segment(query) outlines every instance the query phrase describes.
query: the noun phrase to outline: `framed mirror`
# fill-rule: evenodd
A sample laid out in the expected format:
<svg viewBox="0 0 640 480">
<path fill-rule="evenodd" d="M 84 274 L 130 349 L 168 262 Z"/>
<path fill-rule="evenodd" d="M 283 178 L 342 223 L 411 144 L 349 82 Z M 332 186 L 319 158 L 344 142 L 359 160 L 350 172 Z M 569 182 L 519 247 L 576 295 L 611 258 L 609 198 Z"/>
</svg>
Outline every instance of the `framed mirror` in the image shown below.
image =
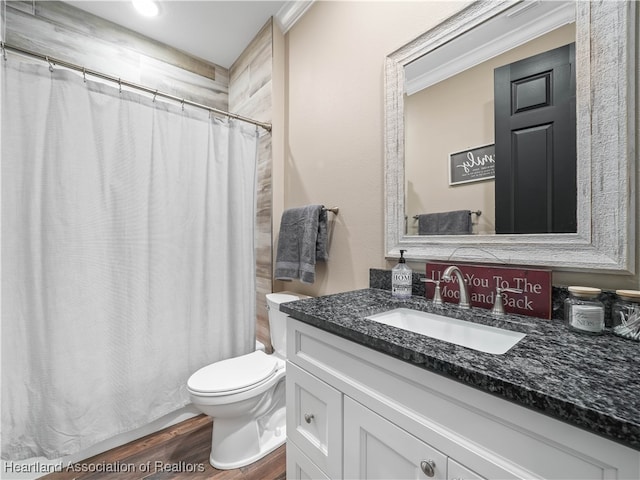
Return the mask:
<svg viewBox="0 0 640 480">
<path fill-rule="evenodd" d="M 477 44 L 483 26 L 501 16 L 517 17 L 519 12 L 540 3 L 526 0 L 522 2 L 478 1 L 388 56 L 385 65 L 385 223 L 385 249 L 389 258 L 398 258 L 400 248 L 408 251 L 404 256 L 411 260 L 486 261 L 498 263 L 553 267 L 558 270 L 634 273 L 636 201 L 635 182 L 635 131 L 636 2 L 580 2 L 570 3 L 575 22 L 576 180 L 576 233 L 542 234 L 414 235 L 407 227 L 405 157 L 405 125 L 406 69 L 430 57 L 434 63 L 429 70 L 435 75 L 445 75 L 450 65 L 442 60 L 445 47 L 471 36 Z M 493 45 L 487 41 L 479 50 L 491 58 Z"/>
</svg>

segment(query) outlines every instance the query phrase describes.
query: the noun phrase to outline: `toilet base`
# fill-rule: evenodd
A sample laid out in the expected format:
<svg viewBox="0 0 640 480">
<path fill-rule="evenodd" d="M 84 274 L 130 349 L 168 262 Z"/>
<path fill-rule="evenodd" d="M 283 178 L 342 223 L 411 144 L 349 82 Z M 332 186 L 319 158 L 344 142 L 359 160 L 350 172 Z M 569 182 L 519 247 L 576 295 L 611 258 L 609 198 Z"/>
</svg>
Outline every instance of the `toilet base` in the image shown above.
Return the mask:
<svg viewBox="0 0 640 480">
<path fill-rule="evenodd" d="M 251 464 L 261 459 L 281 446 L 285 444 L 286 440 L 286 434 L 280 437 L 282 438 L 273 438 L 268 442 L 266 442 L 262 450 L 255 454 L 237 461 L 236 462 L 226 463 L 217 462 L 214 457 L 214 453 L 212 452 L 209 458 L 210 464 L 215 468 L 221 470 L 230 470 L 240 468 Z"/>
<path fill-rule="evenodd" d="M 263 420 L 229 419 L 214 419 L 214 423 L 212 435 L 212 448 L 209 461 L 214 468 L 222 470 L 236 469 L 253 463 L 277 449 L 286 442 L 286 416 L 284 406 Z"/>
</svg>

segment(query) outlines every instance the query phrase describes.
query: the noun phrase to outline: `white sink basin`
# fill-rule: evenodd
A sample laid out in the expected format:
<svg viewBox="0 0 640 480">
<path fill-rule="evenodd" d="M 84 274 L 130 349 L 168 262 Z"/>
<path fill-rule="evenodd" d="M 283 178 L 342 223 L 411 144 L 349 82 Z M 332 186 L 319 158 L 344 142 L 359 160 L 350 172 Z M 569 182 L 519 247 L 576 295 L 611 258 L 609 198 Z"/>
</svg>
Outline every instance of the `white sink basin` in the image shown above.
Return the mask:
<svg viewBox="0 0 640 480">
<path fill-rule="evenodd" d="M 470 322 L 421 311 L 404 308 L 400 308 L 366 317 L 367 319 L 391 326 L 431 337 L 440 340 L 487 353 L 496 354 L 504 354 L 521 340 L 526 334 L 504 329 Z"/>
</svg>

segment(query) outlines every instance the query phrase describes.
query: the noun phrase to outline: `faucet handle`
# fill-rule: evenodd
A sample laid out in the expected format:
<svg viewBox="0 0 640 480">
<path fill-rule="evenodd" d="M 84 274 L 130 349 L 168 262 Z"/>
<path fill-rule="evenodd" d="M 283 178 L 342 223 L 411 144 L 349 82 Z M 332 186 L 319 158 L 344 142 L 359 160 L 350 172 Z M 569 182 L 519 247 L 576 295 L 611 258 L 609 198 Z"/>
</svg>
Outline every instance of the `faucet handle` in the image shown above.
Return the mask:
<svg viewBox="0 0 640 480">
<path fill-rule="evenodd" d="M 435 292 L 432 301 L 435 306 L 442 306 L 443 302 L 441 296 L 440 284 L 440 280 L 433 280 L 425 277 L 420 279 L 421 282 L 426 283 L 431 283 L 435 284 Z M 426 293 L 425 291 L 425 295 L 426 297 Z"/>
<path fill-rule="evenodd" d="M 496 287 L 496 296 L 493 307 L 491 311 L 492 315 L 498 315 L 500 316 L 505 314 L 503 300 L 502 296 L 502 292 L 523 293 L 523 290 L 515 288 L 504 288 Z"/>
</svg>

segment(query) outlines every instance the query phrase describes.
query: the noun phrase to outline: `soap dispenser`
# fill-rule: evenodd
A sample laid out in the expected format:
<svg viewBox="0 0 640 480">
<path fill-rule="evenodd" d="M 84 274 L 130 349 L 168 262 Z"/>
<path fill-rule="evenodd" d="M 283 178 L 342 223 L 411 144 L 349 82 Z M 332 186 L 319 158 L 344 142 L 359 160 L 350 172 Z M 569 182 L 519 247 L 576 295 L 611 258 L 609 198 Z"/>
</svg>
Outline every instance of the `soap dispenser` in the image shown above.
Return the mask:
<svg viewBox="0 0 640 480">
<path fill-rule="evenodd" d="M 398 263 L 392 270 L 392 297 L 397 298 L 406 299 L 411 297 L 412 291 L 412 270 L 407 265 L 403 255 L 406 250 L 400 250 L 400 258 Z"/>
</svg>

